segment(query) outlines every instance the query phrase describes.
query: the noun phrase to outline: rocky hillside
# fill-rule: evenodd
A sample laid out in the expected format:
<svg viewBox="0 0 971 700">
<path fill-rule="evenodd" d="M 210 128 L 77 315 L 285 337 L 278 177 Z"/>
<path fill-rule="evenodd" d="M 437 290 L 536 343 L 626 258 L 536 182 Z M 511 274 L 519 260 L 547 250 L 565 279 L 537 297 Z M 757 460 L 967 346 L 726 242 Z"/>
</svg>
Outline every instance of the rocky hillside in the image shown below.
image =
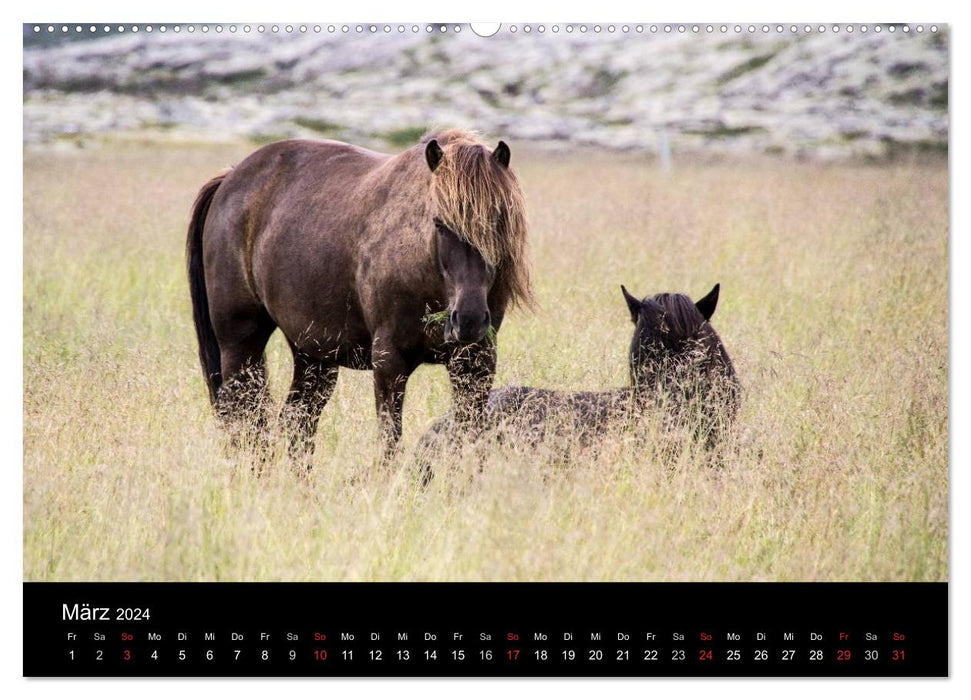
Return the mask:
<svg viewBox="0 0 971 700">
<path fill-rule="evenodd" d="M 462 125 L 515 140 L 655 151 L 669 144 L 673 151 L 775 153 L 824 158 L 852 156 L 879 157 L 907 148 L 946 152 L 948 135 L 948 32 L 788 33 L 643 34 L 502 32 L 490 38 L 479 38 L 466 28 L 460 33 L 313 33 L 141 33 L 50 45 L 26 46 L 24 53 L 24 139 L 32 143 L 133 131 L 176 138 L 249 138 L 259 141 L 291 136 L 329 137 L 395 147 L 411 143 L 429 126 Z"/>
</svg>

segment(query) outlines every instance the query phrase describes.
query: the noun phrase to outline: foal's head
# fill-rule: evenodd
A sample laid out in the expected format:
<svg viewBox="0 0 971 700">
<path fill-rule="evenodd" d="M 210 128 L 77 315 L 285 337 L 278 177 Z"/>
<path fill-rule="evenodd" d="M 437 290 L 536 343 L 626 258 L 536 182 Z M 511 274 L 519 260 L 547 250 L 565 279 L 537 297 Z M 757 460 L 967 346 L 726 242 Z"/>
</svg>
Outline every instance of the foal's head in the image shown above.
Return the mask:
<svg viewBox="0 0 971 700">
<path fill-rule="evenodd" d="M 630 295 L 625 287 L 621 287 L 635 327 L 629 353 L 631 380 L 638 389 L 672 385 L 679 382 L 713 378 L 718 375 L 734 380 L 734 370 L 726 350 L 710 322 L 717 305 L 720 285 L 716 284 L 706 296 L 695 302 L 684 294 L 664 293 L 640 300 Z"/>
<path fill-rule="evenodd" d="M 435 233 L 434 249 L 445 292 L 448 312 L 445 325 L 445 340 L 468 344 L 482 340 L 493 325 L 498 329 L 507 303 L 530 303 L 524 201 L 518 182 L 509 167 L 511 150 L 501 140 L 492 152 L 466 132 L 448 131 L 428 140 L 425 146 L 425 160 L 432 173 L 432 193 Z"/>
</svg>

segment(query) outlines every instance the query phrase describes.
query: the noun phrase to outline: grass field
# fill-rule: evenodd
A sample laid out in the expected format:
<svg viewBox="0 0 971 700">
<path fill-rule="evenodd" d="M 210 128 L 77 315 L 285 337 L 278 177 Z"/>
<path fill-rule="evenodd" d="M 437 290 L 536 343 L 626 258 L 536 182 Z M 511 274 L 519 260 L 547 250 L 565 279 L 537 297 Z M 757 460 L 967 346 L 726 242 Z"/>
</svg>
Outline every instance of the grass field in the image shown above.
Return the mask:
<svg viewBox="0 0 971 700">
<path fill-rule="evenodd" d="M 182 256 L 189 209 L 199 185 L 253 147 L 115 143 L 92 149 L 24 150 L 24 580 L 694 580 L 946 580 L 948 575 L 948 335 L 947 170 L 945 161 L 904 161 L 883 165 L 827 165 L 774 161 L 679 165 L 665 178 L 650 161 L 610 154 L 547 155 L 514 149 L 513 159 L 528 198 L 538 311 L 509 314 L 499 336 L 498 384 L 522 383 L 555 388 L 594 389 L 623 385 L 631 327 L 619 284 L 639 295 L 681 290 L 697 298 L 720 281 L 722 299 L 713 320 L 736 364 L 744 390 L 738 443 L 719 468 L 705 467 L 691 449 L 672 455 L 652 448 L 662 435 L 617 433 L 597 453 L 581 452 L 566 462 L 548 447 L 499 449 L 486 456 L 481 476 L 442 475 L 427 492 L 416 491 L 409 456 L 424 429 L 449 406 L 448 384 L 442 367 L 422 367 L 408 385 L 403 456 L 393 469 L 376 468 L 377 438 L 370 373 L 344 370 L 318 430 L 315 469 L 308 478 L 276 460 L 256 479 L 245 457 L 229 453 L 211 416 L 197 357 Z M 268 350 L 273 398 L 279 403 L 289 379 L 289 352 L 276 335 Z"/>
</svg>

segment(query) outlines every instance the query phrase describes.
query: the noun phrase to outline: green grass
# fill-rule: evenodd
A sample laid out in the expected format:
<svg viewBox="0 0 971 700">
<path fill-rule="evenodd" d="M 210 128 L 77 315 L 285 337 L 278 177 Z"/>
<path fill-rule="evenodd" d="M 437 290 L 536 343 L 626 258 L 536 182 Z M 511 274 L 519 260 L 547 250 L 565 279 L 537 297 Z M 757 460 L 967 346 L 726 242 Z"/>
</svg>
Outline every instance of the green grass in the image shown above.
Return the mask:
<svg viewBox="0 0 971 700">
<path fill-rule="evenodd" d="M 427 314 L 421 319 L 427 328 L 430 326 L 443 326 L 448 318 L 450 311 L 447 309 L 436 312 Z M 497 332 L 494 326 L 490 325 L 486 333 L 486 339 L 491 342 L 496 342 L 497 336 Z"/>
<path fill-rule="evenodd" d="M 730 127 L 722 125 L 718 125 L 708 129 L 686 129 L 682 132 L 686 134 L 696 135 L 719 139 L 734 138 L 738 136 L 765 133 L 767 130 L 763 127 L 750 125 L 737 127 Z"/>
<path fill-rule="evenodd" d="M 737 65 L 720 76 L 717 80 L 718 85 L 724 85 L 750 72 L 757 70 L 766 64 L 775 56 L 777 52 L 772 52 L 766 54 L 755 56 L 748 59 Z"/>
<path fill-rule="evenodd" d="M 377 135 L 377 136 L 396 148 L 403 148 L 416 144 L 427 131 L 427 127 L 418 126 L 401 128 L 397 129 Z"/>
<path fill-rule="evenodd" d="M 323 135 L 333 135 L 339 133 L 343 127 L 339 124 L 323 119 L 302 116 L 298 116 L 292 119 L 296 125 L 310 129 Z"/>
<path fill-rule="evenodd" d="M 569 158 L 516 151 L 514 163 L 528 198 L 538 311 L 508 313 L 498 337 L 498 382 L 578 390 L 622 385 L 631 327 L 619 284 L 638 295 L 679 290 L 697 297 L 721 282 L 721 300 L 713 320 L 736 364 L 744 390 L 738 433 L 719 468 L 709 467 L 691 445 L 673 451 L 657 420 L 611 434 L 596 452 L 510 444 L 472 461 L 460 450 L 446 459 L 428 492 L 417 490 L 412 452 L 425 429 L 449 408 L 448 380 L 442 367 L 422 366 L 408 384 L 401 458 L 380 467 L 370 373 L 344 370 L 321 420 L 313 473 L 307 475 L 274 457 L 256 479 L 251 458 L 229 451 L 211 416 L 196 353 L 183 260 L 186 222 L 195 193 L 210 175 L 246 156 L 252 145 L 211 147 L 111 143 L 76 152 L 28 148 L 24 158 L 24 580 L 947 580 L 948 546 L 947 168 L 944 160 L 903 158 L 880 166 L 808 164 L 768 160 L 699 166 L 683 162 L 666 178 L 646 159 L 586 152 Z M 267 350 L 274 402 L 281 402 L 290 377 L 289 350 L 277 333 Z"/>
</svg>

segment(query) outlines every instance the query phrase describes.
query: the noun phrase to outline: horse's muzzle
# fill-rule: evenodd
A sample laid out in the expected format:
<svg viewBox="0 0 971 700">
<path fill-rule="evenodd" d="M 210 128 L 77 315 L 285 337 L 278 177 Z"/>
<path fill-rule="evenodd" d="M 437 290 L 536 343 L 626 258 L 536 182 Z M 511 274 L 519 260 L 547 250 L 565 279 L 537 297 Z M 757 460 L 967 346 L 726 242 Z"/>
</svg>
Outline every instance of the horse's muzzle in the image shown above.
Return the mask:
<svg viewBox="0 0 971 700">
<path fill-rule="evenodd" d="M 461 344 L 472 344 L 481 341 L 486 335 L 491 325 L 491 315 L 487 309 L 484 313 L 460 314 L 455 311 L 451 312 L 445 324 L 445 342 L 455 341 Z"/>
</svg>

